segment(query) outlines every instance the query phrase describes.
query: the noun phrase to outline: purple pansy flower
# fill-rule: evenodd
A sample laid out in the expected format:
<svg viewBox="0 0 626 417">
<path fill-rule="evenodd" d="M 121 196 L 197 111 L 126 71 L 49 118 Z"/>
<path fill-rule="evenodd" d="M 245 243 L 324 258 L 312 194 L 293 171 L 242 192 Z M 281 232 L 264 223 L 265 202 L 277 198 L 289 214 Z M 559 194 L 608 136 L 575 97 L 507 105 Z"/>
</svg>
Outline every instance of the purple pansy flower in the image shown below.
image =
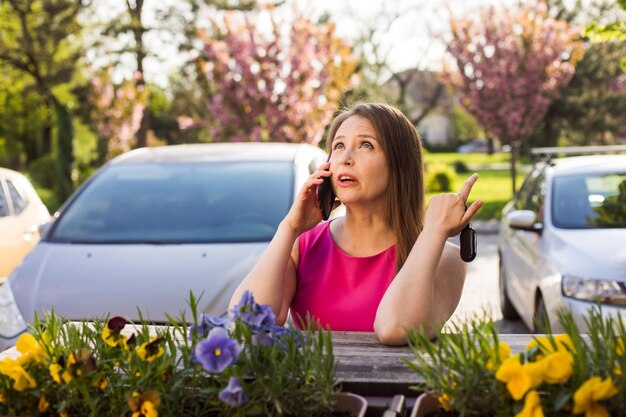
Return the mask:
<svg viewBox="0 0 626 417">
<path fill-rule="evenodd" d="M 242 296 L 238 304 L 231 309 L 230 312 L 233 316 L 233 320 L 237 320 L 241 312 L 246 311 L 253 311 L 257 305 L 251 292 L 246 290 L 242 295 Z"/>
<path fill-rule="evenodd" d="M 266 305 L 260 305 L 256 303 L 251 292 L 245 290 L 238 304 L 230 310 L 234 320 L 240 319 L 255 331 L 261 329 L 268 330 L 275 324 L 275 316 L 270 306 Z"/>
<path fill-rule="evenodd" d="M 250 326 L 255 330 L 260 329 L 268 330 L 274 325 L 275 321 L 275 316 L 270 306 L 266 305 L 256 305 L 254 310 L 251 312 L 241 312 L 241 320 Z"/>
<path fill-rule="evenodd" d="M 304 345 L 306 336 L 299 330 L 295 328 L 291 328 L 280 326 L 271 326 L 270 331 L 270 337 L 273 342 L 277 344 L 283 349 L 285 348 L 285 341 L 293 332 L 294 336 L 294 341 L 297 347 L 300 347 Z"/>
<path fill-rule="evenodd" d="M 266 331 L 262 330 L 252 336 L 252 344 L 256 346 L 269 346 L 272 342 L 272 340 Z"/>
<path fill-rule="evenodd" d="M 198 338 L 205 338 L 213 328 L 218 327 L 222 328 L 227 329 L 229 325 L 229 321 L 227 317 L 219 317 L 209 316 L 203 313 L 201 317 L 201 322 L 196 326 L 194 325 L 190 326 L 189 333 L 189 339 L 192 340 L 193 331 L 196 330 Z"/>
<path fill-rule="evenodd" d="M 230 377 L 228 385 L 218 394 L 219 399 L 225 403 L 231 406 L 236 407 L 243 405 L 248 402 L 248 398 L 245 393 L 239 381 L 236 377 Z"/>
<path fill-rule="evenodd" d="M 206 370 L 213 373 L 220 373 L 227 367 L 236 362 L 241 351 L 241 348 L 237 341 L 230 338 L 226 330 L 220 327 L 216 327 L 211 330 L 207 339 L 199 342 L 195 349 L 195 358 L 203 367 Z"/>
</svg>

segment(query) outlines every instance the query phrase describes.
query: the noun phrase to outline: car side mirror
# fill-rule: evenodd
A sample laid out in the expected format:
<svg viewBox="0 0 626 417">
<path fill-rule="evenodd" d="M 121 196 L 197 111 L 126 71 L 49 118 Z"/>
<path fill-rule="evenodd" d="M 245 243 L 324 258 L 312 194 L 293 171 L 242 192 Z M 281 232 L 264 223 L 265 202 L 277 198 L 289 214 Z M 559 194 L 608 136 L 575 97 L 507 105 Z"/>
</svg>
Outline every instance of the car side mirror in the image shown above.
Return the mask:
<svg viewBox="0 0 626 417">
<path fill-rule="evenodd" d="M 543 228 L 543 224 L 537 221 L 537 217 L 535 213 L 530 210 L 515 210 L 506 214 L 505 219 L 509 226 L 513 229 L 529 231 L 541 233 Z"/>
<path fill-rule="evenodd" d="M 51 220 L 51 221 L 44 223 L 38 226 L 38 230 L 40 238 L 41 237 L 43 237 L 50 227 L 54 221 L 54 219 Z"/>
</svg>

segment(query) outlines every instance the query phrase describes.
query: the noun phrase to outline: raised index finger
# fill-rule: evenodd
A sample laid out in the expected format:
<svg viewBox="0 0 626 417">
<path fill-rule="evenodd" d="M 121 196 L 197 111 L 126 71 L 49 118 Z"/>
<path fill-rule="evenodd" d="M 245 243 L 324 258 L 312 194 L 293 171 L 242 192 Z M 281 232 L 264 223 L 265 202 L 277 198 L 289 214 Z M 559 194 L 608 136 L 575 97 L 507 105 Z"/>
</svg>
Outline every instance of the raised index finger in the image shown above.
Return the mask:
<svg viewBox="0 0 626 417">
<path fill-rule="evenodd" d="M 465 181 L 461 188 L 460 193 L 465 199 L 467 203 L 471 190 L 474 184 L 477 180 L 478 178 L 478 174 L 474 173 Z"/>
</svg>

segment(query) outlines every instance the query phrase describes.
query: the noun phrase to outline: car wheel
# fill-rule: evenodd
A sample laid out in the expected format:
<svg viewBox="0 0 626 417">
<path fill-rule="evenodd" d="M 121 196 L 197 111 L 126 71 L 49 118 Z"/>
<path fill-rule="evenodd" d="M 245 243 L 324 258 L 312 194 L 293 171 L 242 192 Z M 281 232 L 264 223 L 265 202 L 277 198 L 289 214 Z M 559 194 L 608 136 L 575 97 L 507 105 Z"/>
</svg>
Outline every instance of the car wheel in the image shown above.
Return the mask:
<svg viewBox="0 0 626 417">
<path fill-rule="evenodd" d="M 536 303 L 535 313 L 533 318 L 534 330 L 535 333 L 547 333 L 550 331 L 550 327 L 548 315 L 543 298 L 540 294 Z"/>
<path fill-rule="evenodd" d="M 506 273 L 502 264 L 502 260 L 500 260 L 499 265 L 499 291 L 501 310 L 504 319 L 509 320 L 516 320 L 520 318 L 520 317 L 508 296 L 506 282 Z"/>
</svg>

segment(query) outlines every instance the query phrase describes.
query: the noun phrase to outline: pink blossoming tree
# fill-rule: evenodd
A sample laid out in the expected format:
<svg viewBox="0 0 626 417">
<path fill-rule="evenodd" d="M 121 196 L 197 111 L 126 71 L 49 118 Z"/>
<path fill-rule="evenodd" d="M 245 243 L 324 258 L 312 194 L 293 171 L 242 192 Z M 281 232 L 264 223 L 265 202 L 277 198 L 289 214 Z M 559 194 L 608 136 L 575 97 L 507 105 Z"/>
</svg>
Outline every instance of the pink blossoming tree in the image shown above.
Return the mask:
<svg viewBox="0 0 626 417">
<path fill-rule="evenodd" d="M 272 16 L 269 29 L 261 29 L 259 21 L 242 12 L 228 12 L 219 20 L 211 20 L 212 33 L 203 32 L 205 59 L 202 68 L 209 81 L 206 94 L 206 105 L 211 116 L 209 120 L 196 121 L 184 116 L 178 119 L 181 129 L 203 126 L 208 127 L 213 141 L 265 141 L 318 143 L 342 95 L 355 81 L 356 58 L 351 54 L 349 46 L 335 35 L 335 26 L 331 23 L 317 23 L 298 15 L 287 20 Z"/>
<path fill-rule="evenodd" d="M 579 40 L 580 29 L 570 27 L 566 22 L 549 17 L 545 3 L 538 1 L 514 10 L 502 6 L 498 8 L 493 6 L 482 8 L 477 19 L 450 17 L 452 38 L 447 45 L 447 52 L 454 58 L 455 67 L 444 70 L 444 78 L 459 91 L 462 106 L 475 116 L 485 130 L 505 144 L 511 144 L 511 174 L 515 193 L 515 143 L 534 131 L 543 118 L 550 103 L 570 80 L 575 70 L 575 65 L 583 56 L 583 43 Z"/>
<path fill-rule="evenodd" d="M 108 159 L 129 150 L 136 140 L 136 134 L 140 127 L 143 114 L 147 101 L 147 95 L 142 85 L 137 83 L 136 79 L 126 80 L 116 87 L 111 80 L 111 68 L 106 68 L 99 71 L 93 78 L 91 82 L 91 92 L 90 97 L 93 107 L 91 117 L 103 142 L 107 146 L 102 150 Z"/>
</svg>

